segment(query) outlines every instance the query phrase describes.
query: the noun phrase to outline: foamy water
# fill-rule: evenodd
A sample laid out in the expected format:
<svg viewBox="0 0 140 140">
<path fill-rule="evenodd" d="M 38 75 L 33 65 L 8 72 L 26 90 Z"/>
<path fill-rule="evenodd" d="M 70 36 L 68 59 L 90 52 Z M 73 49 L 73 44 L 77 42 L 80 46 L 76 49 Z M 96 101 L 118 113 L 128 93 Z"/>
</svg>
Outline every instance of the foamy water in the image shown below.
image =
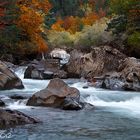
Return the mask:
<svg viewBox="0 0 140 140">
<path fill-rule="evenodd" d="M 104 107 L 111 112 L 120 113 L 125 115 L 139 117 L 140 119 L 140 93 L 138 92 L 131 92 L 115 91 L 111 91 L 102 89 L 98 89 L 93 87 L 85 88 L 85 89 L 82 87 L 87 86 L 87 82 L 86 81 L 82 82 L 79 80 L 72 80 L 68 79 L 70 80 L 64 80 L 68 83 L 71 81 L 75 81 L 77 82 L 69 85 L 72 87 L 73 87 L 77 88 L 80 92 L 82 100 L 93 105 L 101 108 Z M 40 90 L 45 88 L 48 85 L 49 81 L 50 80 L 40 80 L 24 79 L 24 72 L 26 68 L 24 67 L 20 67 L 16 72 L 16 73 L 22 80 L 25 87 L 25 89 L 21 90 L 12 90 L 8 91 L 9 93 L 13 94 L 27 94 L 31 95 Z M 15 101 L 17 102 L 11 103 L 7 106 L 12 109 L 25 109 L 30 108 L 25 105 L 26 102 L 22 101 Z M 3 91 L 6 93 L 7 93 L 7 91 Z"/>
</svg>

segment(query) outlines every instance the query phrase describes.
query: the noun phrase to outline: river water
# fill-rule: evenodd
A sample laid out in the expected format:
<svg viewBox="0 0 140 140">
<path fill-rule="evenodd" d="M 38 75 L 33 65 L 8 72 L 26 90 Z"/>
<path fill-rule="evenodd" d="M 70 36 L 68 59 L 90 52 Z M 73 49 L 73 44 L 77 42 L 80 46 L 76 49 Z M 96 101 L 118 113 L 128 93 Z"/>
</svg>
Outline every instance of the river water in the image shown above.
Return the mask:
<svg viewBox="0 0 140 140">
<path fill-rule="evenodd" d="M 77 79 L 71 79 L 65 80 L 70 86 L 75 87 L 79 89 L 81 94 L 81 100 L 83 100 L 94 105 L 96 108 L 90 108 L 78 111 L 65 111 L 57 109 L 48 108 L 42 107 L 27 107 L 26 105 L 27 99 L 19 101 L 13 100 L 8 97 L 10 95 L 22 95 L 26 97 L 30 97 L 34 93 L 46 87 L 49 82 L 48 80 L 39 80 L 23 79 L 24 67 L 17 70 L 17 75 L 22 79 L 26 89 L 19 90 L 0 91 L 0 97 L 7 103 L 7 108 L 14 109 L 21 111 L 33 117 L 37 118 L 42 121 L 42 123 L 33 125 L 18 126 L 18 127 L 6 130 L 4 133 L 10 133 L 9 137 L 3 137 L 3 139 L 18 140 L 140 140 L 140 92 L 133 92 L 111 91 L 107 90 L 99 89 L 92 87 L 85 89 L 83 87 L 86 83 L 81 81 Z"/>
</svg>

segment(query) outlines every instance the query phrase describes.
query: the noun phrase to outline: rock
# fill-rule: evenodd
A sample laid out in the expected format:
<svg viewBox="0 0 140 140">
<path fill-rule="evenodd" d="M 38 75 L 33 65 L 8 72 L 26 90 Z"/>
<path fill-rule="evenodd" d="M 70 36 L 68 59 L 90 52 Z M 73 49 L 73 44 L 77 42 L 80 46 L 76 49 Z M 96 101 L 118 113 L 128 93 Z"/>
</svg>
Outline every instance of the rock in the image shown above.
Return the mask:
<svg viewBox="0 0 140 140">
<path fill-rule="evenodd" d="M 120 78 L 120 74 L 119 76 L 117 72 L 116 75 L 114 74 L 107 76 L 105 76 L 104 81 L 103 79 L 102 86 L 101 87 L 106 89 L 117 90 L 124 90 L 125 81 L 124 80 Z"/>
<path fill-rule="evenodd" d="M 14 89 L 12 88 L 20 89 L 24 88 L 24 87 L 21 80 L 15 75 L 17 74 L 13 74 L 15 73 L 11 71 L 6 64 L 1 61 L 0 62 L 0 90 L 5 90 Z"/>
<path fill-rule="evenodd" d="M 54 75 L 55 74 L 51 71 L 44 71 L 43 74 L 44 79 L 53 79 Z"/>
<path fill-rule="evenodd" d="M 13 127 L 19 125 L 32 124 L 40 122 L 38 120 L 26 115 L 25 114 L 18 111 L 12 110 L 8 110 L 0 109 L 0 115 L 1 113 L 0 118 L 0 129 L 2 129 L 8 127 Z"/>
<path fill-rule="evenodd" d="M 4 107 L 5 105 L 5 104 L 1 99 L 0 101 L 0 107 Z"/>
<path fill-rule="evenodd" d="M 79 110 L 83 108 L 82 104 L 78 104 L 80 103 L 75 100 L 76 99 L 71 98 L 68 98 L 64 99 L 64 101 L 62 105 L 62 109 L 65 110 Z"/>
<path fill-rule="evenodd" d="M 33 65 L 29 65 L 24 74 L 24 78 L 26 78 L 31 79 L 29 78 L 36 79 L 43 79 L 43 78 L 39 69 L 39 68 Z"/>
<path fill-rule="evenodd" d="M 81 76 L 81 56 L 85 55 L 81 52 L 75 49 L 71 51 L 70 54 L 70 59 L 67 65 L 65 65 L 63 69 L 68 73 L 68 78 L 80 78 Z"/>
<path fill-rule="evenodd" d="M 120 62 L 119 71 L 121 73 L 121 77 L 125 79 L 126 80 L 125 87 L 124 85 L 125 90 L 127 90 L 140 91 L 140 60 L 132 57 L 129 57 Z"/>
<path fill-rule="evenodd" d="M 59 48 L 55 48 L 54 50 L 50 52 L 50 56 L 53 58 L 59 58 L 60 60 L 60 62 L 62 65 L 68 63 L 69 59 L 70 59 L 70 55 L 64 50 Z"/>
<path fill-rule="evenodd" d="M 116 49 L 113 48 L 109 46 L 99 46 L 101 47 L 97 47 L 93 48 L 92 52 L 90 53 L 84 54 L 77 50 L 73 50 L 70 54 L 71 55 L 70 60 L 66 67 L 67 67 L 66 69 L 68 74 L 68 78 L 70 74 L 70 76 L 77 75 L 80 77 L 85 77 L 83 78 L 91 79 L 96 76 L 99 76 L 104 75 L 108 72 L 114 71 L 118 71 L 117 70 L 119 66 L 120 60 L 122 60 L 127 57 Z"/>
<path fill-rule="evenodd" d="M 16 95 L 16 94 L 9 97 L 12 99 L 19 100 L 23 100 L 29 98 L 21 95 Z"/>
<path fill-rule="evenodd" d="M 14 59 L 12 54 L 5 54 L 0 58 L 2 61 L 6 61 L 9 62 L 14 63 Z"/>
<path fill-rule="evenodd" d="M 135 58 L 129 57 L 127 58 L 123 59 L 125 60 L 120 61 L 120 65 L 119 65 L 117 74 L 115 76 L 113 75 L 108 76 L 110 77 L 105 77 L 105 81 L 104 79 L 102 86 L 103 88 L 112 89 L 121 90 L 136 91 L 140 91 L 140 60 L 139 60 Z"/>
<path fill-rule="evenodd" d="M 41 106 L 57 108 L 68 110 L 77 110 L 82 109 L 83 106 L 81 105 L 80 100 L 80 94 L 78 90 L 76 88 L 70 87 L 62 80 L 57 78 L 53 79 L 52 79 L 49 84 L 46 88 L 36 93 L 28 100 L 27 105 L 34 106 Z"/>
<path fill-rule="evenodd" d="M 86 85 L 82 87 L 84 88 L 82 89 L 88 89 L 89 88 L 88 85 Z"/>
<path fill-rule="evenodd" d="M 54 74 L 53 78 L 56 78 L 67 79 L 67 72 L 66 72 L 63 70 L 58 70 L 60 71 L 56 71 Z"/>
<path fill-rule="evenodd" d="M 59 60 L 55 59 L 48 59 L 46 60 L 38 61 L 34 61 L 30 64 L 29 65 L 24 74 L 24 78 L 39 79 L 48 79 L 59 78 L 63 79 L 67 78 L 67 73 L 63 70 L 61 70 Z"/>
</svg>

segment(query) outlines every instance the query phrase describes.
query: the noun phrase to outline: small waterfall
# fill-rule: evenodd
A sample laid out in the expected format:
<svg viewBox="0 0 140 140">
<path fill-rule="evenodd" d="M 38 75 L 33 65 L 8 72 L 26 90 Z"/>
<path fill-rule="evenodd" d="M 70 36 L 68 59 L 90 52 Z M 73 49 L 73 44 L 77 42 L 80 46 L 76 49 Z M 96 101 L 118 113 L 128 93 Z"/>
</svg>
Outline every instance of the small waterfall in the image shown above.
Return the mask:
<svg viewBox="0 0 140 140">
<path fill-rule="evenodd" d="M 24 74 L 27 67 L 25 66 L 22 66 L 18 67 L 15 71 L 16 75 L 22 80 L 24 79 Z"/>
<path fill-rule="evenodd" d="M 14 109 L 27 109 L 32 107 L 26 106 L 27 100 L 28 99 L 25 100 L 19 100 L 12 102 L 11 102 L 7 104 L 7 108 Z"/>
</svg>

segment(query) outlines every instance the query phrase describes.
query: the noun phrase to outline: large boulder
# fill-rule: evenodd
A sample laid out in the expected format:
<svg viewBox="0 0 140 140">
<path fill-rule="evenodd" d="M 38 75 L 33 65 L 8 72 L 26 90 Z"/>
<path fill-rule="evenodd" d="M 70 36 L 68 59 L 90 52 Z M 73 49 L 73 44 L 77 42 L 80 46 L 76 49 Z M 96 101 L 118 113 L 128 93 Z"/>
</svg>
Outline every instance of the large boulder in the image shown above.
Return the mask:
<svg viewBox="0 0 140 140">
<path fill-rule="evenodd" d="M 48 60 L 34 61 L 30 64 L 29 65 L 26 70 L 24 74 L 24 78 L 39 79 L 48 79 L 59 78 L 63 79 L 67 78 L 67 73 L 63 70 L 61 70 L 60 65 L 59 59 L 46 59 Z"/>
<path fill-rule="evenodd" d="M 0 90 L 6 90 L 16 88 L 16 89 L 20 89 L 24 88 L 24 87 L 21 80 L 19 79 L 15 73 L 10 70 L 6 64 L 1 61 L 0 62 Z"/>
<path fill-rule="evenodd" d="M 69 87 L 63 80 L 56 78 L 54 79 L 52 79 L 49 84 L 46 88 L 36 93 L 28 100 L 27 105 L 32 106 L 42 106 L 49 107 L 58 108 L 66 110 L 78 110 L 83 108 L 83 104 L 81 103 L 80 102 L 80 94 L 77 88 Z"/>
<path fill-rule="evenodd" d="M 117 73 L 112 73 L 104 76 L 104 79 L 101 86 L 102 88 L 114 90 L 124 90 L 125 81 L 126 80 L 121 78 L 119 73 L 115 72 Z"/>
<path fill-rule="evenodd" d="M 125 90 L 129 90 L 140 91 L 140 60 L 132 57 L 129 57 L 125 59 L 120 63 L 119 70 L 120 74 L 121 72 L 121 77 L 126 80 L 126 82 L 125 87 L 124 85 Z"/>
<path fill-rule="evenodd" d="M 96 47 L 92 49 L 91 53 L 85 54 L 80 52 L 76 50 L 73 50 L 71 53 L 71 55 L 69 63 L 68 63 L 66 68 L 67 68 L 68 75 L 79 75 L 80 77 L 84 77 L 90 79 L 91 79 L 96 76 L 100 76 L 105 74 L 108 72 L 110 72 L 117 71 L 117 70 L 119 66 L 120 61 L 124 59 L 126 56 L 120 52 L 116 49 L 109 46 L 103 46 L 99 47 Z"/>
<path fill-rule="evenodd" d="M 117 90 L 127 90 L 136 91 L 140 91 L 140 60 L 139 60 L 135 58 L 129 57 L 127 58 L 123 59 L 125 60 L 120 61 L 120 64 L 118 68 L 118 72 L 114 73 L 116 74 L 113 73 L 107 76 L 105 76 L 102 84 L 102 88 Z"/>
<path fill-rule="evenodd" d="M 13 127 L 17 125 L 32 124 L 40 122 L 38 120 L 26 115 L 25 114 L 18 111 L 12 110 L 8 110 L 0 109 L 0 129 L 2 129 L 8 127 Z"/>
</svg>

